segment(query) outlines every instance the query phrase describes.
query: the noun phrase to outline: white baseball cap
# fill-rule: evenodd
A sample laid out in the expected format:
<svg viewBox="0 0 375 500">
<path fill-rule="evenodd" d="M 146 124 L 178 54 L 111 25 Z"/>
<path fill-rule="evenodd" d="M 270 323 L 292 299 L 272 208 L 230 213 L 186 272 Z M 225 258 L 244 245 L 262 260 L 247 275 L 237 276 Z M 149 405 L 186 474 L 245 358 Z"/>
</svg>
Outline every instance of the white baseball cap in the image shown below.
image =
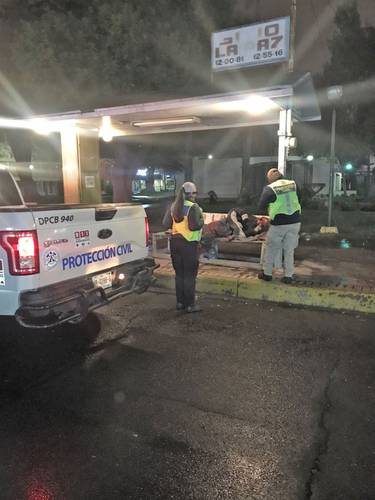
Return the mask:
<svg viewBox="0 0 375 500">
<path fill-rule="evenodd" d="M 197 189 L 195 184 L 191 182 L 186 182 L 182 185 L 182 189 L 183 188 L 185 193 L 192 194 L 197 192 Z"/>
</svg>

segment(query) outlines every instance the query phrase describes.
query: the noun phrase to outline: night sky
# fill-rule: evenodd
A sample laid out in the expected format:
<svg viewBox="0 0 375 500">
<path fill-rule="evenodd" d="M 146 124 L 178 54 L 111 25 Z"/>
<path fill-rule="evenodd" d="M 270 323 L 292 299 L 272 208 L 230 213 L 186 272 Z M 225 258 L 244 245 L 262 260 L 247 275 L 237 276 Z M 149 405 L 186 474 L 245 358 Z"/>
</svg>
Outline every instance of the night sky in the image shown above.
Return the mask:
<svg viewBox="0 0 375 500">
<path fill-rule="evenodd" d="M 297 69 L 300 71 L 310 71 L 317 72 L 321 71 L 322 66 L 329 56 L 327 42 L 332 32 L 334 16 L 338 5 L 347 3 L 347 0 L 297 0 Z M 292 0 L 237 0 L 234 3 L 239 11 L 249 13 L 251 18 L 260 20 L 289 15 Z M 362 20 L 364 26 L 375 25 L 375 0 L 357 0 Z"/>
</svg>

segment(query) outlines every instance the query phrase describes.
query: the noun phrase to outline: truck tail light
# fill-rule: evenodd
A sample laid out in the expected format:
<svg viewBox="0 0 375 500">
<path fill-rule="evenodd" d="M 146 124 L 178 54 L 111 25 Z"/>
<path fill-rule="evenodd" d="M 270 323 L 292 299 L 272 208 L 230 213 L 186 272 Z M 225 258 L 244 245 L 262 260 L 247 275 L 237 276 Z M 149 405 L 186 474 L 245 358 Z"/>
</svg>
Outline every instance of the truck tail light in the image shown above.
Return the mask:
<svg viewBox="0 0 375 500">
<path fill-rule="evenodd" d="M 37 235 L 35 230 L 30 231 L 0 231 L 0 244 L 4 249 L 6 251 L 8 258 L 9 271 L 11 275 L 30 275 L 39 273 L 39 252 Z"/>
<path fill-rule="evenodd" d="M 149 245 L 150 230 L 149 226 L 149 222 L 147 217 L 145 217 L 145 225 L 146 247 L 150 246 Z"/>
</svg>

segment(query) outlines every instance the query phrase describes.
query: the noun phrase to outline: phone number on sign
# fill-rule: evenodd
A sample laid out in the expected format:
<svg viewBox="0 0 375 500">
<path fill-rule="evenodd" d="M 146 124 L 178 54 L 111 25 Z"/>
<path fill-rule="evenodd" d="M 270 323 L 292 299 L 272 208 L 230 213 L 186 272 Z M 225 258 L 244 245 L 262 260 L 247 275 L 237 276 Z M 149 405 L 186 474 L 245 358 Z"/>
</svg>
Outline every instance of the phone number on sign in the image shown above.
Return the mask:
<svg viewBox="0 0 375 500">
<path fill-rule="evenodd" d="M 259 60 L 273 58 L 279 58 L 284 56 L 284 52 L 283 49 L 280 49 L 276 50 L 272 50 L 260 52 L 254 54 L 253 59 L 255 60 Z"/>
<path fill-rule="evenodd" d="M 244 57 L 242 56 L 239 56 L 235 57 L 229 57 L 217 59 L 215 61 L 215 65 L 217 66 L 221 66 L 226 65 L 243 63 L 244 61 Z"/>
</svg>

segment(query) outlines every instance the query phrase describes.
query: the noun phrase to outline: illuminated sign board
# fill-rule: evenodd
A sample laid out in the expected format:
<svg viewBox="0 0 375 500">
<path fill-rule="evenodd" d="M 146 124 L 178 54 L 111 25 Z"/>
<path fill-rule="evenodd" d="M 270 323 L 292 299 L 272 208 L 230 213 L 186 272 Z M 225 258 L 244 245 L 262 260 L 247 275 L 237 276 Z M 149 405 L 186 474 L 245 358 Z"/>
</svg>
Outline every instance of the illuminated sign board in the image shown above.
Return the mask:
<svg viewBox="0 0 375 500">
<path fill-rule="evenodd" d="M 250 25 L 237 28 L 233 28 L 213 33 L 211 41 L 212 49 L 211 57 L 213 71 L 218 71 L 241 68 L 288 61 L 289 55 L 289 44 L 290 20 L 289 16 L 264 22 Z"/>
</svg>

